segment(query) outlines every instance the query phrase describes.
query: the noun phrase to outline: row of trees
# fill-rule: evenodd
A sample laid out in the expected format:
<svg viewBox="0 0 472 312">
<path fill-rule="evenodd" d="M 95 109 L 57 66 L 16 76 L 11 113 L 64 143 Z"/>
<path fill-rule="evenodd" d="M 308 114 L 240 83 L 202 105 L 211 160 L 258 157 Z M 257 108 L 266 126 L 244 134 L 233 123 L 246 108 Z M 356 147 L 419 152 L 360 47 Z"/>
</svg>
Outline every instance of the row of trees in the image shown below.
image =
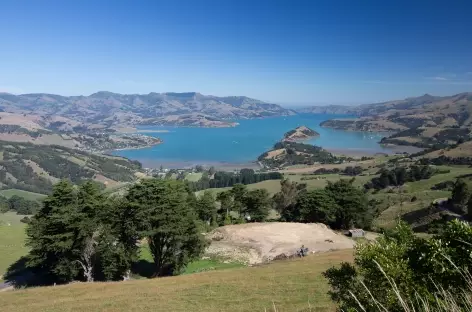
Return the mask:
<svg viewBox="0 0 472 312">
<path fill-rule="evenodd" d="M 279 180 L 284 176 L 278 172 L 257 173 L 252 169 L 241 169 L 239 173 L 226 172 L 222 171 L 217 171 L 213 173 L 213 177 L 211 180 L 208 174 L 204 173 L 199 181 L 195 182 L 187 182 L 191 190 L 195 191 L 202 190 L 210 188 L 214 188 L 231 187 L 237 184 L 244 184 L 244 185 L 256 183 L 267 180 Z"/>
<path fill-rule="evenodd" d="M 339 173 L 350 176 L 356 176 L 361 174 L 364 170 L 361 166 L 347 166 L 342 170 L 338 168 L 327 169 L 325 168 L 321 168 L 314 171 L 313 174 L 317 175 L 332 174 L 339 174 Z"/>
<path fill-rule="evenodd" d="M 374 189 L 378 190 L 386 188 L 390 186 L 400 186 L 407 182 L 412 182 L 430 178 L 437 171 L 429 166 L 418 166 L 414 165 L 416 166 L 412 166 L 408 169 L 404 167 L 397 167 L 391 170 L 385 169 L 380 170 L 380 176 L 374 178 L 369 182 L 364 185 L 365 189 Z"/>
<path fill-rule="evenodd" d="M 354 179 L 348 180 L 342 179 L 333 183 L 329 181 L 327 186 L 323 189 L 319 189 L 310 191 L 306 190 L 305 185 L 287 180 L 281 180 L 281 191 L 273 196 L 274 206 L 280 214 L 283 220 L 294 222 L 318 222 L 326 224 L 335 229 L 347 229 L 353 227 L 369 228 L 377 212 L 370 204 L 366 195 L 363 191 L 353 185 Z"/>
<path fill-rule="evenodd" d="M 154 260 L 153 276 L 162 276 L 176 274 L 190 261 L 200 256 L 206 243 L 202 236 L 198 227 L 198 215 L 203 216 L 202 208 L 198 207 L 193 195 L 183 183 L 179 181 L 148 179 L 132 186 L 124 198 L 106 198 L 94 182 L 87 182 L 77 188 L 67 181 L 62 181 L 55 185 L 52 194 L 45 199 L 42 209 L 32 218 L 27 228 L 27 245 L 31 249 L 26 258 L 27 265 L 43 284 L 64 283 L 74 280 L 92 281 L 97 280 L 120 280 L 129 275 L 131 266 L 138 258 L 140 245 L 147 242 Z"/>
<path fill-rule="evenodd" d="M 8 199 L 4 197 L 0 196 L 0 212 L 14 211 L 18 214 L 23 215 L 31 215 L 36 213 L 41 207 L 39 202 L 34 200 L 30 200 L 14 195 Z"/>
</svg>

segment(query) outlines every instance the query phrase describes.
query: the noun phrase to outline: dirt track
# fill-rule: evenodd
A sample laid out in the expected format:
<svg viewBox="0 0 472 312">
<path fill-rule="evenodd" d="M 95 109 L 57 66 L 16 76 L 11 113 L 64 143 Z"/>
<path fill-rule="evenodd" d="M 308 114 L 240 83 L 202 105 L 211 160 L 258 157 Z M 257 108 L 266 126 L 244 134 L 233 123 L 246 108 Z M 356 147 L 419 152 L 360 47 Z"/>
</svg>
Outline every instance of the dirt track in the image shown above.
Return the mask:
<svg viewBox="0 0 472 312">
<path fill-rule="evenodd" d="M 217 256 L 243 262 L 250 264 L 254 264 L 267 262 L 277 258 L 293 256 L 299 248 L 303 245 L 308 248 L 310 253 L 315 252 L 320 252 L 332 250 L 349 249 L 354 247 L 354 241 L 343 235 L 334 232 L 322 224 L 309 224 L 278 222 L 271 222 L 269 223 L 253 223 L 220 227 L 211 232 L 208 236 L 212 241 L 207 251 L 207 255 L 212 256 Z"/>
</svg>

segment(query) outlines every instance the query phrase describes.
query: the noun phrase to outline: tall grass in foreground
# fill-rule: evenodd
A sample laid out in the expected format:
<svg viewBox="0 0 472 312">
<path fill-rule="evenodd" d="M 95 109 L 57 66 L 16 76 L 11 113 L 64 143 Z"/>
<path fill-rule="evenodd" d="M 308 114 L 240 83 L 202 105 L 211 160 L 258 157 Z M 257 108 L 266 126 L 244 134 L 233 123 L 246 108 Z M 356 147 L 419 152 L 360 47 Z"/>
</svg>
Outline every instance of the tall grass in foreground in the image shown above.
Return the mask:
<svg viewBox="0 0 472 312">
<path fill-rule="evenodd" d="M 451 262 L 451 265 L 459 272 L 466 284 L 466 289 L 455 289 L 453 294 L 451 289 L 447 290 L 435 283 L 436 289 L 435 293 L 430 293 L 426 295 L 420 295 L 417 293 L 412 297 L 404 294 L 399 288 L 393 279 L 388 276 L 378 262 L 374 260 L 375 263 L 385 278 L 389 283 L 401 307 L 400 311 L 411 312 L 415 311 L 422 312 L 439 312 L 472 311 L 472 275 L 468 272 L 461 270 Z M 377 308 L 373 311 L 388 311 L 372 294 L 368 288 L 362 281 L 360 281 L 369 295 L 371 300 Z M 359 311 L 372 311 L 372 309 L 366 309 L 360 302 L 352 292 L 349 292 L 359 305 Z M 434 300 L 429 300 L 425 297 L 431 297 Z"/>
</svg>

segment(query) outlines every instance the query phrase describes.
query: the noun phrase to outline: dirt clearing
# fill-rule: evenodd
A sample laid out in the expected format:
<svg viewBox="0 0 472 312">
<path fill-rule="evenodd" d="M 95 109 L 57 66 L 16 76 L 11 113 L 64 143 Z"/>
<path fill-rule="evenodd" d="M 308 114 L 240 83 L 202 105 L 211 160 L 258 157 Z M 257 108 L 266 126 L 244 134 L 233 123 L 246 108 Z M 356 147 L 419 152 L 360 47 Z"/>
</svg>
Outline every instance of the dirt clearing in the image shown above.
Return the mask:
<svg viewBox="0 0 472 312">
<path fill-rule="evenodd" d="M 250 264 L 255 264 L 267 262 L 277 259 L 293 256 L 302 245 L 309 248 L 309 253 L 353 248 L 355 244 L 353 240 L 341 234 L 336 233 L 323 224 L 314 223 L 310 224 L 279 222 L 272 222 L 268 223 L 254 223 L 235 225 L 231 225 L 218 228 L 207 235 L 211 239 L 211 243 L 206 252 L 208 256 L 214 256 L 221 257 Z"/>
</svg>

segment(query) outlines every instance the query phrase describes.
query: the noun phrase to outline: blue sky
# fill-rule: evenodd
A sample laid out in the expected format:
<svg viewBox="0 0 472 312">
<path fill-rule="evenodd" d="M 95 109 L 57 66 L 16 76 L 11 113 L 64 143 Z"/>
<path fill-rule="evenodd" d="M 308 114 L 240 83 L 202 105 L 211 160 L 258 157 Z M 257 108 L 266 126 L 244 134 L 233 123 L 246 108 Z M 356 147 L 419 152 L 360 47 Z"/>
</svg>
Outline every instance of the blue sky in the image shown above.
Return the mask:
<svg viewBox="0 0 472 312">
<path fill-rule="evenodd" d="M 15 93 L 45 92 L 66 95 L 87 95 L 100 90 L 124 93 L 174 92 L 193 91 L 216 95 L 244 95 L 267 101 L 288 105 L 368 103 L 425 94 L 446 95 L 472 90 L 472 1 L 410 1 L 348 0 L 281 1 L 277 0 L 152 1 L 88 0 L 74 1 L 0 0 L 0 91 Z"/>
</svg>

